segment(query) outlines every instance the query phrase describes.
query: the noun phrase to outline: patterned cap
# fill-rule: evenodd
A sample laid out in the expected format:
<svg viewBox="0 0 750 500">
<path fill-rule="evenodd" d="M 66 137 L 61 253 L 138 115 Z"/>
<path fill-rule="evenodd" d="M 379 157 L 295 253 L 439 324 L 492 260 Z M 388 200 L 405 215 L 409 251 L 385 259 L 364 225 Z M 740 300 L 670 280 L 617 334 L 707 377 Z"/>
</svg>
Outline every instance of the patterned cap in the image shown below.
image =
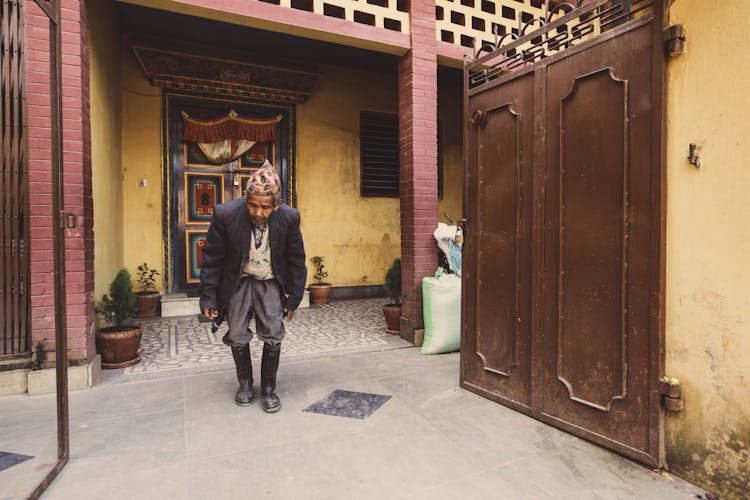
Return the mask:
<svg viewBox="0 0 750 500">
<path fill-rule="evenodd" d="M 262 166 L 251 176 L 247 184 L 246 195 L 252 194 L 264 196 L 273 195 L 279 192 L 281 186 L 281 182 L 279 177 L 270 163 L 266 160 Z"/>
</svg>

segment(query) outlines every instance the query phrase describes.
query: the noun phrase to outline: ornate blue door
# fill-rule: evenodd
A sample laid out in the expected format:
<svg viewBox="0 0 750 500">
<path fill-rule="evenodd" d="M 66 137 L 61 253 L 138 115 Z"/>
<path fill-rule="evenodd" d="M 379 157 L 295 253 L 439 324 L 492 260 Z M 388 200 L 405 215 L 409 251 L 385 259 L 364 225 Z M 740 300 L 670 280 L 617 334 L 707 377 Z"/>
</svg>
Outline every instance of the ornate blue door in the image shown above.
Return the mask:
<svg viewBox="0 0 750 500">
<path fill-rule="evenodd" d="M 289 200 L 291 180 L 289 165 L 289 124 L 291 117 L 290 109 L 268 106 L 255 106 L 237 102 L 171 95 L 166 98 L 167 115 L 169 119 L 168 135 L 168 179 L 166 183 L 171 189 L 168 198 L 170 200 L 167 243 L 168 265 L 164 267 L 170 271 L 171 293 L 197 290 L 200 280 L 200 264 L 207 231 L 216 205 L 243 196 L 247 181 L 252 174 L 266 159 L 274 165 L 282 178 L 284 199 Z M 223 138 L 229 125 L 246 125 L 261 122 L 274 133 L 251 138 L 255 140 Z M 191 135 L 191 126 L 196 125 L 205 133 L 200 140 Z"/>
</svg>

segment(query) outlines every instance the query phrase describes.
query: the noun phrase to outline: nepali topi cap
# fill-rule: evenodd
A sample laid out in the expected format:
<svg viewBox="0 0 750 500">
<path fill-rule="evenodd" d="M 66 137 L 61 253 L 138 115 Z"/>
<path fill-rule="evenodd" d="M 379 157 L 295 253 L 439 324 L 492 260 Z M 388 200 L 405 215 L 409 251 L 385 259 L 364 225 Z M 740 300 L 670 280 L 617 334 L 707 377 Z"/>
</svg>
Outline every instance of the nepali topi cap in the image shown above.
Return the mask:
<svg viewBox="0 0 750 500">
<path fill-rule="evenodd" d="M 280 179 L 272 165 L 266 160 L 262 166 L 251 176 L 247 184 L 246 195 L 251 194 L 265 196 L 277 194 L 281 188 L 281 183 Z"/>
</svg>

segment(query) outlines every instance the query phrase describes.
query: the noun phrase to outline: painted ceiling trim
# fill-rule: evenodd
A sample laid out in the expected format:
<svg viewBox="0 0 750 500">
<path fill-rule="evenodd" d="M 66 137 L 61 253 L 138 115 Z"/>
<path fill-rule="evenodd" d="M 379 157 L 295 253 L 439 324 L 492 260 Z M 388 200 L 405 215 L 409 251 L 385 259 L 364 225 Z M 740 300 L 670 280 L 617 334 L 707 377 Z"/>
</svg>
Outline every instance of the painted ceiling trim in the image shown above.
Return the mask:
<svg viewBox="0 0 750 500">
<path fill-rule="evenodd" d="M 132 49 L 147 79 L 155 86 L 176 90 L 287 103 L 303 103 L 310 97 L 319 79 L 317 68 L 304 63 L 288 61 L 278 61 L 259 56 L 256 58 L 236 57 L 219 48 L 192 47 L 188 50 L 177 50 L 178 41 L 167 45 L 136 41 L 132 43 Z"/>
</svg>

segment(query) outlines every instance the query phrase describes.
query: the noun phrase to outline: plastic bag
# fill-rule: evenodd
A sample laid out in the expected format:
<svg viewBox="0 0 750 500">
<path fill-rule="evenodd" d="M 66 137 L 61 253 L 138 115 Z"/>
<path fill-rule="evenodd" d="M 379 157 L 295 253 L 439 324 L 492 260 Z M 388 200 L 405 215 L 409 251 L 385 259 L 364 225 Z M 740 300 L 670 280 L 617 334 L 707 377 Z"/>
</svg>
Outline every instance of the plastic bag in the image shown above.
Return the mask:
<svg viewBox="0 0 750 500">
<path fill-rule="evenodd" d="M 421 348 L 421 354 L 436 354 L 456 351 L 460 349 L 461 319 L 461 278 L 454 274 L 444 273 L 440 267 L 434 277 L 426 277 L 422 279 L 423 295 L 423 313 L 425 328 L 424 339 Z"/>
<path fill-rule="evenodd" d="M 437 229 L 433 233 L 439 247 L 445 256 L 447 260 L 450 270 L 457 275 L 461 277 L 462 257 L 462 251 L 463 235 L 460 228 L 454 225 L 450 226 L 439 221 Z"/>
</svg>

